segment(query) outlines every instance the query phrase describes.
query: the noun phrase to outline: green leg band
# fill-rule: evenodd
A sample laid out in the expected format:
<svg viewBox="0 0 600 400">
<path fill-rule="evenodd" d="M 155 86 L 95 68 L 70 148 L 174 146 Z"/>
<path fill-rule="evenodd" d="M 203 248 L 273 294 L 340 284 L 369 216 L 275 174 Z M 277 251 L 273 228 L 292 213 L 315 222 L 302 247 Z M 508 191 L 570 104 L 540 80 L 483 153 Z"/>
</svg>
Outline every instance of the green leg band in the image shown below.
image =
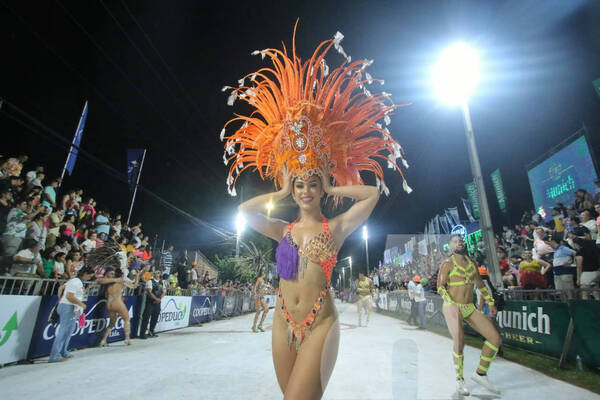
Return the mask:
<svg viewBox="0 0 600 400">
<path fill-rule="evenodd" d="M 488 341 L 486 340 L 484 343 L 484 345 L 486 345 L 496 353 L 498 352 L 498 348 Z"/>
<path fill-rule="evenodd" d="M 456 371 L 456 375 L 457 379 L 463 378 L 463 372 L 464 356 L 465 355 L 461 354 L 460 355 L 453 351 L 452 352 L 453 356 L 457 359 L 458 359 L 458 363 L 454 363 L 454 367 Z"/>
<path fill-rule="evenodd" d="M 490 357 L 484 356 L 483 353 L 480 357 L 480 362 L 478 368 L 480 370 L 487 373 L 489 369 L 489 367 L 497 354 L 498 350 L 498 347 L 494 346 L 493 344 L 486 340 L 483 345 L 486 346 L 491 349 L 495 353 Z M 482 362 L 486 362 L 489 363 L 487 367 L 482 365 Z"/>
</svg>

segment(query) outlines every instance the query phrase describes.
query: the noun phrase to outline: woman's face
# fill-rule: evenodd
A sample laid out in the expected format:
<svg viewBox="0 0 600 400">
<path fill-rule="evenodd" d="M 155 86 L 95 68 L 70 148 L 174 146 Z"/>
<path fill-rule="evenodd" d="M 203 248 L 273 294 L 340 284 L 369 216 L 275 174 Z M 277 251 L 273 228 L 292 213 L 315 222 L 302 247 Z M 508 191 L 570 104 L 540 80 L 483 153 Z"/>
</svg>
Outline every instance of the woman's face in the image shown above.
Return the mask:
<svg viewBox="0 0 600 400">
<path fill-rule="evenodd" d="M 523 255 L 529 262 L 532 258 L 532 253 L 531 251 L 527 251 L 523 253 Z"/>
<path fill-rule="evenodd" d="M 78 252 L 74 252 L 73 255 L 73 259 L 75 260 L 79 260 L 81 258 L 81 254 Z"/>
<path fill-rule="evenodd" d="M 114 278 L 115 276 L 115 271 L 113 270 L 106 272 L 106 277 L 109 278 Z"/>
<path fill-rule="evenodd" d="M 315 208 L 320 208 L 320 200 L 323 194 L 321 179 L 316 175 L 312 175 L 308 180 L 304 180 L 301 178 L 296 178 L 293 183 L 293 188 L 292 195 L 294 200 L 301 209 L 308 210 Z"/>
</svg>

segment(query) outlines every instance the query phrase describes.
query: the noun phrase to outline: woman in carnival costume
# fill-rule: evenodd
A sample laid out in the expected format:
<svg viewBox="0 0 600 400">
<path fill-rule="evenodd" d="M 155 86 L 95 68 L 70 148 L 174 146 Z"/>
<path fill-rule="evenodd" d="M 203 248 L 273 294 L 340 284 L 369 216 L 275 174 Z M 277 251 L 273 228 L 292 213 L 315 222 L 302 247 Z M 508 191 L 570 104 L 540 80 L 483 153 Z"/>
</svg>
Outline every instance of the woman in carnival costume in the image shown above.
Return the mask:
<svg viewBox="0 0 600 400">
<path fill-rule="evenodd" d="M 378 159 L 384 160 L 390 168 L 400 171 L 396 161 L 399 157 L 407 168 L 401 147 L 392 137 L 386 127 L 390 122 L 389 114 L 399 106 L 393 104 L 389 93 L 373 94 L 365 86 L 375 81 L 365 70 L 373 61 L 361 60 L 352 62 L 340 45 L 343 35 L 338 32 L 334 38 L 321 43 L 309 60 L 302 62 L 296 54 L 294 29 L 291 55 L 287 50 L 267 49 L 252 53 L 271 59 L 272 68 L 263 68 L 240 79 L 238 88 L 224 87 L 232 90 L 228 105 L 240 98 L 254 108 L 250 116 L 240 115 L 226 123 L 220 138 L 226 140 L 224 160 L 230 167 L 227 182 L 230 194 L 235 195 L 235 184 L 242 171 L 252 167 L 264 179 L 273 180 L 279 190 L 252 198 L 239 206 L 251 228 L 279 243 L 276 251 L 277 271 L 281 279 L 273 321 L 272 354 L 277 379 L 285 399 L 321 399 L 336 361 L 339 342 L 339 326 L 337 313 L 329 290 L 332 270 L 337 262 L 337 254 L 345 239 L 368 218 L 378 201 L 380 191 L 389 194 Z M 299 217 L 291 223 L 266 216 L 266 206 L 287 198 L 290 194 L 299 208 Z M 343 198 L 350 198 L 355 202 L 347 211 L 329 220 L 323 216 L 322 207 L 325 197 L 332 198 L 337 206 Z M 330 72 L 324 57 L 332 47 L 347 59 L 337 68 Z M 377 187 L 364 185 L 360 171 L 371 171 L 376 177 Z M 226 129 L 234 124 L 238 128 L 228 136 Z M 405 180 L 403 186 L 407 193 L 411 191 Z"/>
</svg>

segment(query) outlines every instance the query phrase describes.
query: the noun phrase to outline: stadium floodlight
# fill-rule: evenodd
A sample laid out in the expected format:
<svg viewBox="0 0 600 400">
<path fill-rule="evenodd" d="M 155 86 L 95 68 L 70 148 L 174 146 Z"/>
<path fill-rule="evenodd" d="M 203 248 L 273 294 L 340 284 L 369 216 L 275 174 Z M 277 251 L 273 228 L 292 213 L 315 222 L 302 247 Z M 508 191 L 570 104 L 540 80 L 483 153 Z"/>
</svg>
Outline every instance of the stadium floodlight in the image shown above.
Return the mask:
<svg viewBox="0 0 600 400">
<path fill-rule="evenodd" d="M 485 189 L 470 114 L 469 99 L 480 79 L 480 60 L 476 51 L 465 43 L 461 42 L 452 45 L 443 52 L 432 70 L 432 84 L 440 100 L 448 104 L 460 105 L 462 109 L 465 133 L 467 140 L 469 158 L 474 182 L 477 189 L 481 219 L 480 224 L 489 261 L 487 266 L 492 281 L 496 287 L 502 287 L 502 278 L 499 267 L 499 263 L 495 247 L 495 238 Z"/>
<path fill-rule="evenodd" d="M 433 69 L 432 76 L 432 84 L 438 97 L 444 102 L 450 104 L 461 104 L 467 101 L 473 92 L 480 78 L 480 63 L 478 53 L 466 43 L 460 42 L 452 45 L 443 52 Z"/>
</svg>

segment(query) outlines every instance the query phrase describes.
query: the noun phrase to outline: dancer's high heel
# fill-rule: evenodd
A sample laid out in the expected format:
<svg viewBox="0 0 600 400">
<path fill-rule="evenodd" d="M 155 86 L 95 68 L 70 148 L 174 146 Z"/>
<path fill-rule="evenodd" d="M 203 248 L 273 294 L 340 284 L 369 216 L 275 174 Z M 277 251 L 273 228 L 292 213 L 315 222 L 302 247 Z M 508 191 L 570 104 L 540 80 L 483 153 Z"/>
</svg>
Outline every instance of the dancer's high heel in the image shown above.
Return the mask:
<svg viewBox="0 0 600 400">
<path fill-rule="evenodd" d="M 126 340 L 126 345 L 129 346 L 131 345 L 131 340 L 129 339 Z"/>
<path fill-rule="evenodd" d="M 104 340 L 101 341 L 99 346 L 102 347 L 107 347 L 108 345 L 106 341 Z"/>
<path fill-rule="evenodd" d="M 258 330 L 262 331 L 260 332 L 265 332 L 265 331 L 262 326 L 258 326 Z"/>
<path fill-rule="evenodd" d="M 252 332 L 257 333 L 258 332 L 255 326 L 254 326 L 251 328 Z"/>
</svg>

